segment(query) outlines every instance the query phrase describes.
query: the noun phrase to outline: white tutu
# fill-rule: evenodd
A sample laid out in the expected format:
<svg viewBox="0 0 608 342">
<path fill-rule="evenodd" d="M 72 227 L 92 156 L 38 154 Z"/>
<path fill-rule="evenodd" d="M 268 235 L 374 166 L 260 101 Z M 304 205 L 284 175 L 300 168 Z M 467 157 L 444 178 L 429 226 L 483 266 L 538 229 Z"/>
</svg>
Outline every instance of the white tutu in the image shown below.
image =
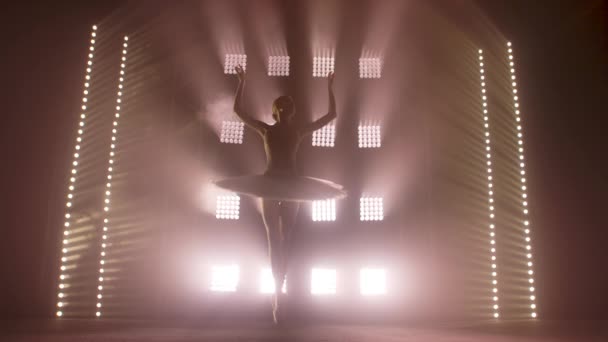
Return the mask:
<svg viewBox="0 0 608 342">
<path fill-rule="evenodd" d="M 326 180 L 309 177 L 293 175 L 249 175 L 229 178 L 214 182 L 218 187 L 241 194 L 267 199 L 280 201 L 303 202 L 308 202 L 316 200 L 334 199 L 346 197 L 346 193 L 341 185 Z"/>
</svg>

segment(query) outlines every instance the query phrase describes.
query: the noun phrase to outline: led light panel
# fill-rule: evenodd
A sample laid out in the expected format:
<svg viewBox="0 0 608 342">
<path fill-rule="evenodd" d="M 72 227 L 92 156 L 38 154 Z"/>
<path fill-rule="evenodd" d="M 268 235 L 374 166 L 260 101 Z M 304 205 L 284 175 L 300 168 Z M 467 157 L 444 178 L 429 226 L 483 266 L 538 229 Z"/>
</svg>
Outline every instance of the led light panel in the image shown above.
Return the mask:
<svg viewBox="0 0 608 342">
<path fill-rule="evenodd" d="M 359 148 L 377 148 L 381 147 L 381 129 L 379 125 L 359 125 L 358 130 L 358 140 Z"/>
<path fill-rule="evenodd" d="M 334 61 L 335 61 L 334 57 L 313 57 L 313 77 L 327 77 L 328 73 L 334 71 Z"/>
<path fill-rule="evenodd" d="M 360 200 L 360 221 L 380 221 L 384 219 L 383 204 L 383 199 L 380 197 L 361 197 Z"/>
<path fill-rule="evenodd" d="M 290 60 L 290 56 L 269 56 L 268 61 L 268 76 L 289 76 Z"/>
<path fill-rule="evenodd" d="M 359 78 L 381 78 L 382 64 L 380 58 L 359 58 Z"/>
<path fill-rule="evenodd" d="M 327 200 L 313 201 L 312 206 L 312 217 L 313 221 L 336 221 L 336 199 L 329 199 Z"/>
<path fill-rule="evenodd" d="M 323 147 L 334 147 L 335 143 L 335 139 L 336 133 L 335 124 L 331 123 L 313 132 L 312 137 L 312 146 Z"/>
<path fill-rule="evenodd" d="M 239 219 L 240 199 L 239 195 L 232 194 L 230 195 L 218 195 L 216 203 L 216 219 L 222 219 L 235 220 Z"/>
<path fill-rule="evenodd" d="M 221 129 L 220 140 L 222 143 L 233 144 L 243 144 L 244 128 L 244 123 L 240 121 L 223 121 Z"/>
<path fill-rule="evenodd" d="M 235 292 L 237 288 L 239 281 L 239 267 L 236 265 L 228 265 L 224 266 L 220 265 L 212 266 L 212 276 L 210 290 L 214 292 Z"/>
<path fill-rule="evenodd" d="M 247 57 L 247 55 L 241 54 L 226 54 L 225 56 L 224 73 L 227 74 L 236 74 L 236 72 L 235 67 L 239 65 L 246 71 Z"/>
<path fill-rule="evenodd" d="M 370 296 L 383 295 L 387 293 L 386 284 L 386 270 L 382 269 L 370 268 L 364 268 L 360 270 L 360 293 L 365 296 Z"/>
</svg>

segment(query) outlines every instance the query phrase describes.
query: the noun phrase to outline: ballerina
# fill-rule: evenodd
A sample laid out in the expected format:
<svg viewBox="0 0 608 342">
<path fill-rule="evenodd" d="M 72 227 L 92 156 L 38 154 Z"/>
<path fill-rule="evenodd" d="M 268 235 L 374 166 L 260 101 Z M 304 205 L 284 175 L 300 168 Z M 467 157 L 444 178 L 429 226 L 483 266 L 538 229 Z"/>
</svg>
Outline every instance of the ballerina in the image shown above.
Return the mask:
<svg viewBox="0 0 608 342">
<path fill-rule="evenodd" d="M 245 83 L 245 71 L 240 65 L 235 68 L 239 79 L 234 106 L 235 113 L 247 126 L 255 130 L 263 139 L 267 162 L 266 172 L 261 175 L 234 177 L 216 182 L 218 186 L 235 192 L 261 198 L 263 220 L 267 231 L 268 250 L 275 287 L 272 304 L 274 321 L 278 324 L 280 293 L 285 280 L 292 232 L 301 202 L 345 197 L 342 186 L 325 180 L 310 177 L 298 176 L 296 169 L 296 154 L 300 143 L 305 136 L 323 127 L 337 117 L 333 90 L 334 72 L 329 72 L 328 77 L 329 109 L 327 114 L 312 123 L 303 125 L 295 123 L 295 106 L 291 96 L 280 96 L 272 104 L 272 116 L 275 122 L 272 126 L 253 118 L 244 111 L 240 103 Z"/>
</svg>

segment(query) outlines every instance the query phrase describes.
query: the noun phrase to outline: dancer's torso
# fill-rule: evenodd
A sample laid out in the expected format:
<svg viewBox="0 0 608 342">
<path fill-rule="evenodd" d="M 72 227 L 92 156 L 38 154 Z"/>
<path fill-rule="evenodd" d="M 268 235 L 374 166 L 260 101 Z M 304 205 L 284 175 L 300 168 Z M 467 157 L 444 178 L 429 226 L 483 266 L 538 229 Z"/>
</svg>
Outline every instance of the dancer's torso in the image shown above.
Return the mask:
<svg viewBox="0 0 608 342">
<path fill-rule="evenodd" d="M 285 174 L 296 175 L 296 155 L 301 138 L 296 125 L 283 125 L 275 124 L 267 129 L 263 136 L 265 149 L 267 160 L 267 167 L 266 174 Z"/>
</svg>

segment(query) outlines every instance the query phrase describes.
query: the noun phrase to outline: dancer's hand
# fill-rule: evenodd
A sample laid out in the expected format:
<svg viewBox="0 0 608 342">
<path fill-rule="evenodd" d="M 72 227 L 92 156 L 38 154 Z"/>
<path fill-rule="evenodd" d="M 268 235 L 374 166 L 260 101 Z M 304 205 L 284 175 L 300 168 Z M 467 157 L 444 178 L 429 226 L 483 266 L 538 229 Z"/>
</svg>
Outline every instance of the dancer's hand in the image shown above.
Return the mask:
<svg viewBox="0 0 608 342">
<path fill-rule="evenodd" d="M 332 71 L 330 72 L 329 72 L 327 76 L 328 80 L 328 88 L 330 88 L 330 90 L 333 86 L 334 76 L 334 72 Z"/>
<path fill-rule="evenodd" d="M 235 70 L 239 79 L 239 81 L 244 81 L 245 79 L 245 72 L 242 66 L 241 65 L 237 65 L 235 68 Z"/>
</svg>

